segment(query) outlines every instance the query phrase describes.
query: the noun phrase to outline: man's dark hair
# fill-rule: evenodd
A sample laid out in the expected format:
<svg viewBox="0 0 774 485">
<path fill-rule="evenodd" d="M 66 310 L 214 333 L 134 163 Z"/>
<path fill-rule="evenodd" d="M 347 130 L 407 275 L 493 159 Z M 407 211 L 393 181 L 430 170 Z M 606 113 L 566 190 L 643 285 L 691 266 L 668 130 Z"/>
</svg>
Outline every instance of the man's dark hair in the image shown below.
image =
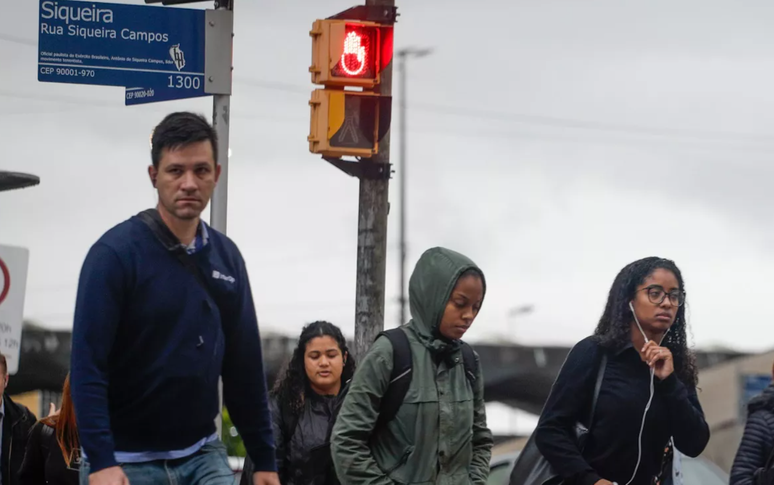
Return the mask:
<svg viewBox="0 0 774 485">
<path fill-rule="evenodd" d="M 163 149 L 172 150 L 202 141 L 209 140 L 212 146 L 215 163 L 218 164 L 218 143 L 216 131 L 203 116 L 189 112 L 175 112 L 165 117 L 154 129 L 151 142 L 151 153 L 153 166 L 158 169 Z"/>
</svg>

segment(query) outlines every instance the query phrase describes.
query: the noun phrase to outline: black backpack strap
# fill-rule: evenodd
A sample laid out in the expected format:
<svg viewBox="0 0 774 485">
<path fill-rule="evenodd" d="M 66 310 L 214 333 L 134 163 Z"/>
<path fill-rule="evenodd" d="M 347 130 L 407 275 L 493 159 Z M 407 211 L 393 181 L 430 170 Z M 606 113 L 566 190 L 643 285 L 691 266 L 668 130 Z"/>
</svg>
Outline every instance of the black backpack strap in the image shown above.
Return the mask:
<svg viewBox="0 0 774 485">
<path fill-rule="evenodd" d="M 605 373 L 607 361 L 607 352 L 602 348 L 602 355 L 597 374 L 589 417 L 587 423 L 587 428 L 590 432 L 592 428 L 599 395 Z"/>
<path fill-rule="evenodd" d="M 461 349 L 464 364 L 465 374 L 471 385 L 474 389 L 477 378 L 477 361 L 473 348 L 465 342 L 462 342 Z"/>
<path fill-rule="evenodd" d="M 393 350 L 393 366 L 388 389 L 382 397 L 379 416 L 375 428 L 375 430 L 385 425 L 394 418 L 402 404 L 412 380 L 412 356 L 408 336 L 402 328 L 398 327 L 381 332 L 376 338 L 383 336 L 390 340 Z"/>
<path fill-rule="evenodd" d="M 217 301 L 214 297 L 201 272 L 194 261 L 188 253 L 187 249 L 171 231 L 162 220 L 160 215 L 156 209 L 149 209 L 137 214 L 138 218 L 147 225 L 161 245 L 178 259 L 185 268 L 195 277 L 198 282 L 214 301 Z"/>
</svg>

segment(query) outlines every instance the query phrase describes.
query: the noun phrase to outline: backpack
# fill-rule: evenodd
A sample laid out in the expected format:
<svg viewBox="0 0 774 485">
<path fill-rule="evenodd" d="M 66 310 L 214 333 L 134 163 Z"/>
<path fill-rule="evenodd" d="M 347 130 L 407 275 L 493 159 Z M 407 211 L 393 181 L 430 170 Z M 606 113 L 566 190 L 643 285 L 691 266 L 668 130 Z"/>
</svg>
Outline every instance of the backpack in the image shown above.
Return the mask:
<svg viewBox="0 0 774 485">
<path fill-rule="evenodd" d="M 379 417 L 375 429 L 384 426 L 393 419 L 402 405 L 406 394 L 410 386 L 413 377 L 412 370 L 413 359 L 407 333 L 399 327 L 384 331 L 378 334 L 377 339 L 382 336 L 386 337 L 391 342 L 393 350 L 393 366 L 389 385 L 387 390 L 382 398 Z M 461 350 L 466 377 L 472 386 L 475 386 L 476 378 L 476 359 L 473 349 L 469 344 L 462 342 Z"/>
</svg>

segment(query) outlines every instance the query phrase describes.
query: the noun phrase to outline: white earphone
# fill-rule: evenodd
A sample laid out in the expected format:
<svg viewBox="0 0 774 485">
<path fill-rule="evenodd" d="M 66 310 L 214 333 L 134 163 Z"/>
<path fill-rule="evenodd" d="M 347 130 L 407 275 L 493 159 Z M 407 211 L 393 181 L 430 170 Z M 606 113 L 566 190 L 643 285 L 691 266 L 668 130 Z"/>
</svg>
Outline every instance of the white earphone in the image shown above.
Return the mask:
<svg viewBox="0 0 774 485">
<path fill-rule="evenodd" d="M 650 368 L 650 392 L 648 401 L 643 414 L 638 440 L 638 456 L 637 463 L 631 478 L 625 485 L 631 485 L 635 478 L 641 463 L 642 453 L 642 437 L 647 414 L 651 406 L 654 395 L 654 369 Z M 638 320 L 632 301 L 630 301 L 629 306 L 636 324 L 643 336 L 646 344 L 650 341 L 644 331 Z M 669 331 L 669 328 L 663 335 L 659 344 L 663 342 L 664 339 Z"/>
</svg>

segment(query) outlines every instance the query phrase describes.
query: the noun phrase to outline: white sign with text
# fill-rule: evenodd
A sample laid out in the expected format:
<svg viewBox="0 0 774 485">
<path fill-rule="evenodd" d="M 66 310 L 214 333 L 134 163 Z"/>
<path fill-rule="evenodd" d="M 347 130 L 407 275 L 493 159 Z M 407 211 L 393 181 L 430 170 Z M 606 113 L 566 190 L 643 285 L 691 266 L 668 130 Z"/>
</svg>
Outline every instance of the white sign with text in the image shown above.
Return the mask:
<svg viewBox="0 0 774 485">
<path fill-rule="evenodd" d="M 24 248 L 0 245 L 0 351 L 6 357 L 9 374 L 14 374 L 18 371 L 23 319 L 25 294 L 29 257 L 29 251 Z"/>
</svg>

